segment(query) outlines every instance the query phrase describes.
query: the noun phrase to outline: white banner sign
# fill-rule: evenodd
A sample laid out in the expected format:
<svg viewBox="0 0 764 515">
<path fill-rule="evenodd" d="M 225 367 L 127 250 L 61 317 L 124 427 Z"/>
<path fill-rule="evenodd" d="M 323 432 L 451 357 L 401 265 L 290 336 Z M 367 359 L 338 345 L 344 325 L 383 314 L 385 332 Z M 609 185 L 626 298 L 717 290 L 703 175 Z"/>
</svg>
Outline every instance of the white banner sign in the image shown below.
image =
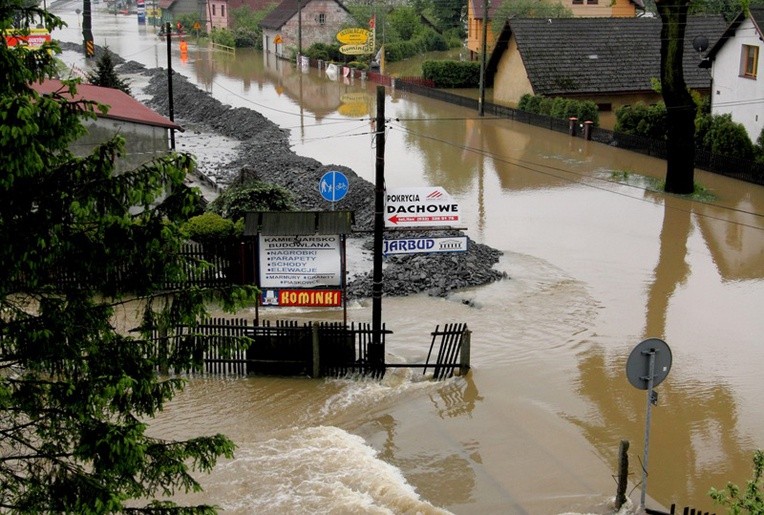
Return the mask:
<svg viewBox="0 0 764 515">
<path fill-rule="evenodd" d="M 385 194 L 385 227 L 392 227 L 453 226 L 460 223 L 460 207 L 442 187 L 413 187 L 388 189 Z"/>
<path fill-rule="evenodd" d="M 461 237 L 437 237 L 433 238 L 425 237 L 420 238 L 398 239 L 389 239 L 383 240 L 383 255 L 396 254 L 430 253 L 443 252 L 464 252 L 467 250 L 468 240 L 466 236 Z"/>
<path fill-rule="evenodd" d="M 339 235 L 270 236 L 260 235 L 259 240 L 260 286 L 264 288 L 312 288 L 320 286 L 341 286 L 341 255 Z"/>
</svg>

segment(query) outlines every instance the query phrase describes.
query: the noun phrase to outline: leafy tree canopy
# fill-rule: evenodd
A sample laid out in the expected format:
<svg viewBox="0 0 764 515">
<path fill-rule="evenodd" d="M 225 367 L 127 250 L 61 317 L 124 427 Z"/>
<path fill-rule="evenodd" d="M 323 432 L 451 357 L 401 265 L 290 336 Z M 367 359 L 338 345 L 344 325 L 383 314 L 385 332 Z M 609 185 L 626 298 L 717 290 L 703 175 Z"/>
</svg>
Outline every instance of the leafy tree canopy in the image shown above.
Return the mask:
<svg viewBox="0 0 764 515">
<path fill-rule="evenodd" d="M 185 172 L 194 164 L 190 156 L 172 153 L 127 173 L 113 173 L 125 141 L 117 136 L 82 158 L 71 154 L 70 145 L 84 133 L 83 120 L 94 118 L 103 107 L 84 101 L 73 102 L 66 91 L 41 97 L 30 85 L 51 76 L 58 45 L 54 42 L 37 51 L 0 43 L 0 120 L 0 151 L 3 156 L 3 172 L 0 176 L 0 268 L 4 271 L 0 277 L 0 511 L 14 513 L 212 512 L 211 506 L 179 507 L 171 501 L 175 492 L 200 490 L 194 471 L 209 471 L 221 456 L 232 457 L 234 444 L 223 435 L 205 436 L 185 441 L 168 441 L 147 435 L 147 423 L 183 385 L 183 379 L 159 377 L 149 335 L 155 330 L 171 335 L 178 324 L 193 325 L 206 315 L 205 306 L 214 301 L 230 309 L 255 295 L 249 287 L 218 290 L 183 288 L 161 292 L 167 281 L 183 283 L 186 263 L 179 250 L 184 241 L 180 225 L 198 200 L 198 193 L 182 187 Z M 61 28 L 61 20 L 20 0 L 0 0 L 0 29 L 7 29 L 16 20 L 45 18 L 47 28 Z M 182 342 L 166 360 L 177 371 L 199 365 L 186 342 Z M 137 321 L 125 329 L 116 326 L 113 314 L 129 305 Z M 174 191 L 172 208 L 161 202 L 168 187 Z M 68 82 L 67 88 L 74 92 L 77 83 Z"/>
<path fill-rule="evenodd" d="M 569 18 L 573 17 L 573 12 L 563 4 L 552 0 L 514 0 L 510 2 L 502 2 L 500 6 L 495 10 L 493 17 L 491 26 L 494 32 L 498 34 L 502 29 L 508 19 L 513 18 Z"/>
</svg>

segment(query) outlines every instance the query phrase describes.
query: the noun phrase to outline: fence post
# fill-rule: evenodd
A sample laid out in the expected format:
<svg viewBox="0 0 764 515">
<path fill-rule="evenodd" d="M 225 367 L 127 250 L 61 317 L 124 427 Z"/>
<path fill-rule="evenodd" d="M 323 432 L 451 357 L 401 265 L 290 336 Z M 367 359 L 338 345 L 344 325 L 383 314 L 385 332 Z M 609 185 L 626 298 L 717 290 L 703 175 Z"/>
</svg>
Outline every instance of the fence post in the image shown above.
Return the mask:
<svg viewBox="0 0 764 515">
<path fill-rule="evenodd" d="M 576 136 L 577 128 L 577 117 L 570 117 L 569 120 L 569 135 L 572 136 Z"/>
<path fill-rule="evenodd" d="M 464 376 L 469 371 L 470 367 L 471 336 L 471 332 L 469 329 L 465 329 L 463 334 L 460 352 L 460 375 Z"/>
<path fill-rule="evenodd" d="M 313 357 L 312 372 L 312 378 L 320 378 L 320 352 L 319 329 L 319 323 L 314 321 L 312 324 L 312 353 Z"/>
<path fill-rule="evenodd" d="M 593 123 L 593 122 L 588 120 L 584 122 L 584 136 L 587 141 L 591 140 Z"/>
<path fill-rule="evenodd" d="M 615 500 L 615 510 L 618 512 L 626 501 L 626 497 L 625 493 L 627 488 L 628 468 L 628 456 L 627 452 L 630 444 L 628 440 L 621 440 L 619 448 L 619 464 L 618 475 L 617 492 Z"/>
</svg>

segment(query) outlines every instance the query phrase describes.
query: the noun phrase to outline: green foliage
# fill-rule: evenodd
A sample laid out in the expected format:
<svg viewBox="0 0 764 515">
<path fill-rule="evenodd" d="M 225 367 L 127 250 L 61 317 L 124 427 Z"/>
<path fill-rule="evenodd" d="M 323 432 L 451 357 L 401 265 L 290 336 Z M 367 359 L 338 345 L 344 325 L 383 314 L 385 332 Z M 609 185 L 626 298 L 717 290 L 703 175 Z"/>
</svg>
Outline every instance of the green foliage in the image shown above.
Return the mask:
<svg viewBox="0 0 764 515">
<path fill-rule="evenodd" d="M 626 134 L 637 135 L 662 140 L 666 138 L 666 111 L 665 106 L 662 102 L 652 105 L 647 105 L 641 101 L 635 104 L 621 107 L 616 112 L 616 123 L 614 128 L 615 132 L 621 132 Z"/>
<path fill-rule="evenodd" d="M 733 121 L 730 113 L 721 115 L 707 115 L 696 121 L 696 145 L 714 154 L 722 155 L 750 160 L 754 158 L 754 147 L 744 126 Z"/>
<path fill-rule="evenodd" d="M 480 63 L 476 61 L 456 61 L 439 60 L 435 61 L 425 61 L 422 65 L 423 78 L 434 81 L 436 87 L 443 88 L 473 88 L 479 86 L 480 72 Z"/>
<path fill-rule="evenodd" d="M 580 122 L 587 121 L 591 121 L 595 127 L 599 125 L 599 114 L 596 103 L 592 101 L 584 101 L 561 97 L 550 98 L 539 95 L 525 94 L 521 98 L 518 104 L 518 110 L 550 116 L 555 118 L 566 119 L 573 117 L 577 118 Z"/>
<path fill-rule="evenodd" d="M 277 3 L 273 2 L 263 9 L 256 11 L 247 5 L 232 9 L 229 12 L 231 23 L 231 28 L 234 34 L 235 42 L 235 46 L 239 48 L 248 47 L 253 47 L 262 50 L 262 30 L 259 23 L 276 7 Z"/>
<path fill-rule="evenodd" d="M 364 70 L 364 71 L 369 69 L 369 64 L 365 62 L 355 61 L 351 61 L 347 63 L 347 67 L 360 70 Z"/>
<path fill-rule="evenodd" d="M 243 226 L 237 227 L 232 220 L 226 219 L 214 212 L 207 212 L 191 218 L 183 225 L 183 230 L 189 239 L 202 243 L 217 243 L 226 242 L 241 235 L 240 228 L 243 229 Z"/>
<path fill-rule="evenodd" d="M 344 62 L 346 57 L 346 56 L 339 51 L 340 44 L 335 44 L 315 43 L 306 50 L 303 50 L 304 55 L 312 59 L 330 62 Z"/>
<path fill-rule="evenodd" d="M 764 163 L 764 127 L 758 137 L 756 142 L 755 149 L 755 159 L 757 162 Z"/>
<path fill-rule="evenodd" d="M 502 30 L 507 20 L 511 18 L 569 18 L 573 17 L 573 12 L 561 3 L 550 0 L 514 0 L 510 2 L 502 2 L 495 11 L 491 23 L 492 30 L 497 34 Z"/>
<path fill-rule="evenodd" d="M 209 210 L 231 220 L 237 221 L 244 218 L 246 212 L 259 211 L 289 211 L 293 209 L 292 196 L 289 191 L 277 185 L 269 184 L 258 181 L 251 181 L 244 184 L 230 186 L 209 205 Z"/>
<path fill-rule="evenodd" d="M 388 15 L 387 28 L 395 32 L 401 40 L 407 41 L 411 39 L 424 28 L 420 16 L 412 6 L 401 5 L 392 10 Z"/>
<path fill-rule="evenodd" d="M 171 153 L 135 170 L 114 174 L 115 164 L 124 148 L 124 140 L 117 136 L 83 157 L 76 157 L 68 148 L 84 131 L 83 121 L 94 117 L 100 107 L 86 101 L 72 102 L 57 94 L 41 96 L 29 87 L 31 82 L 49 77 L 54 69 L 55 42 L 38 51 L 0 45 L 0 63 L 5 75 L 0 84 L 0 149 L 4 167 L 0 179 L 0 237 L 4 243 L 0 248 L 0 339 L 0 507 L 7 513 L 121 513 L 129 509 L 162 512 L 210 513 L 210 505 L 179 507 L 166 499 L 175 493 L 201 490 L 193 471 L 208 472 L 221 456 L 232 457 L 235 445 L 221 434 L 172 442 L 147 435 L 147 424 L 183 386 L 183 379 L 157 376 L 157 361 L 148 340 L 153 329 L 162 330 L 171 338 L 178 324 L 193 325 L 206 316 L 205 304 L 214 301 L 230 309 L 255 296 L 254 287 L 219 290 L 179 288 L 164 296 L 157 293 L 166 281 L 183 281 L 187 262 L 179 252 L 185 240 L 180 227 L 199 194 L 182 186 L 186 172 L 194 165 L 191 156 Z M 7 29 L 11 14 L 43 16 L 49 29 L 61 28 L 61 21 L 37 7 L 23 6 L 20 0 L 2 0 L 0 29 Z M 197 368 L 200 364 L 188 341 L 179 341 L 178 352 L 166 358 L 166 364 L 177 369 Z M 131 326 L 117 329 L 114 312 L 128 302 L 137 319 Z M 168 189 L 177 192 L 174 208 L 163 210 L 161 200 Z M 75 91 L 76 82 L 65 86 Z"/>
<path fill-rule="evenodd" d="M 234 47 L 236 46 L 236 39 L 234 35 L 230 30 L 223 28 L 213 28 L 210 35 L 213 42 L 223 46 Z"/>
<path fill-rule="evenodd" d="M 738 515 L 746 513 L 752 515 L 759 515 L 764 513 L 764 483 L 762 479 L 764 472 L 764 453 L 761 449 L 754 452 L 753 463 L 753 477 L 747 482 L 745 488 L 742 492 L 739 486 L 730 482 L 726 486 L 723 490 L 719 490 L 711 488 L 709 495 L 715 503 L 727 508 L 730 515 Z"/>
<path fill-rule="evenodd" d="M 197 22 L 203 27 L 205 27 L 205 24 L 201 22 L 200 15 L 196 12 L 189 13 L 185 13 L 178 15 L 175 19 L 175 23 L 171 24 L 174 32 L 178 23 L 179 21 L 186 32 L 190 32 Z"/>
<path fill-rule="evenodd" d="M 120 78 L 116 73 L 111 51 L 107 47 L 97 62 L 95 70 L 87 75 L 87 79 L 89 83 L 94 85 L 111 88 L 118 89 L 130 95 L 130 90 L 128 82 Z"/>
</svg>

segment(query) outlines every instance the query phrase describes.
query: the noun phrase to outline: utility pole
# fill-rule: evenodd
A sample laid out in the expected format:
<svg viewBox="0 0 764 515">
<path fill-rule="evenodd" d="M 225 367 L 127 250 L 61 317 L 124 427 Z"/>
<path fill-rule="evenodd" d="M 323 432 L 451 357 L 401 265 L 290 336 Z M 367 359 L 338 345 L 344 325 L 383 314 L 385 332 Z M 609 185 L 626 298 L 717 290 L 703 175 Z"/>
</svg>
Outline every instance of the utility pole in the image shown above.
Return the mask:
<svg viewBox="0 0 764 515">
<path fill-rule="evenodd" d="M 484 116 L 485 90 L 485 86 L 487 43 L 488 17 L 489 0 L 483 0 L 483 21 L 481 39 L 482 39 L 481 48 L 481 63 L 479 85 L 479 116 Z"/>
<path fill-rule="evenodd" d="M 377 89 L 376 140 L 375 196 L 373 256 L 372 322 L 372 344 L 369 349 L 369 359 L 372 369 L 381 372 L 384 365 L 384 349 L 382 343 L 382 325 L 381 320 L 383 287 L 382 254 L 384 223 L 384 193 L 385 189 L 384 178 L 385 127 L 384 109 L 385 105 L 385 87 L 378 84 Z"/>
<path fill-rule="evenodd" d="M 299 63 L 299 58 L 302 54 L 302 19 L 301 15 L 302 5 L 302 0 L 298 0 L 298 53 L 298 61 Z"/>
<path fill-rule="evenodd" d="M 83 43 L 86 58 L 90 58 L 94 56 L 95 52 L 94 45 L 94 40 L 92 30 L 91 1 L 89 0 L 83 0 L 83 21 L 82 25 L 83 29 Z"/>
<path fill-rule="evenodd" d="M 167 56 L 168 90 L 168 108 L 170 120 L 174 122 L 174 110 L 173 91 L 172 78 L 173 74 L 172 65 L 172 54 L 171 39 L 172 29 L 171 24 L 167 21 L 165 28 L 166 36 Z M 171 128 L 170 131 L 170 138 L 171 150 L 175 151 L 175 130 Z"/>
</svg>

